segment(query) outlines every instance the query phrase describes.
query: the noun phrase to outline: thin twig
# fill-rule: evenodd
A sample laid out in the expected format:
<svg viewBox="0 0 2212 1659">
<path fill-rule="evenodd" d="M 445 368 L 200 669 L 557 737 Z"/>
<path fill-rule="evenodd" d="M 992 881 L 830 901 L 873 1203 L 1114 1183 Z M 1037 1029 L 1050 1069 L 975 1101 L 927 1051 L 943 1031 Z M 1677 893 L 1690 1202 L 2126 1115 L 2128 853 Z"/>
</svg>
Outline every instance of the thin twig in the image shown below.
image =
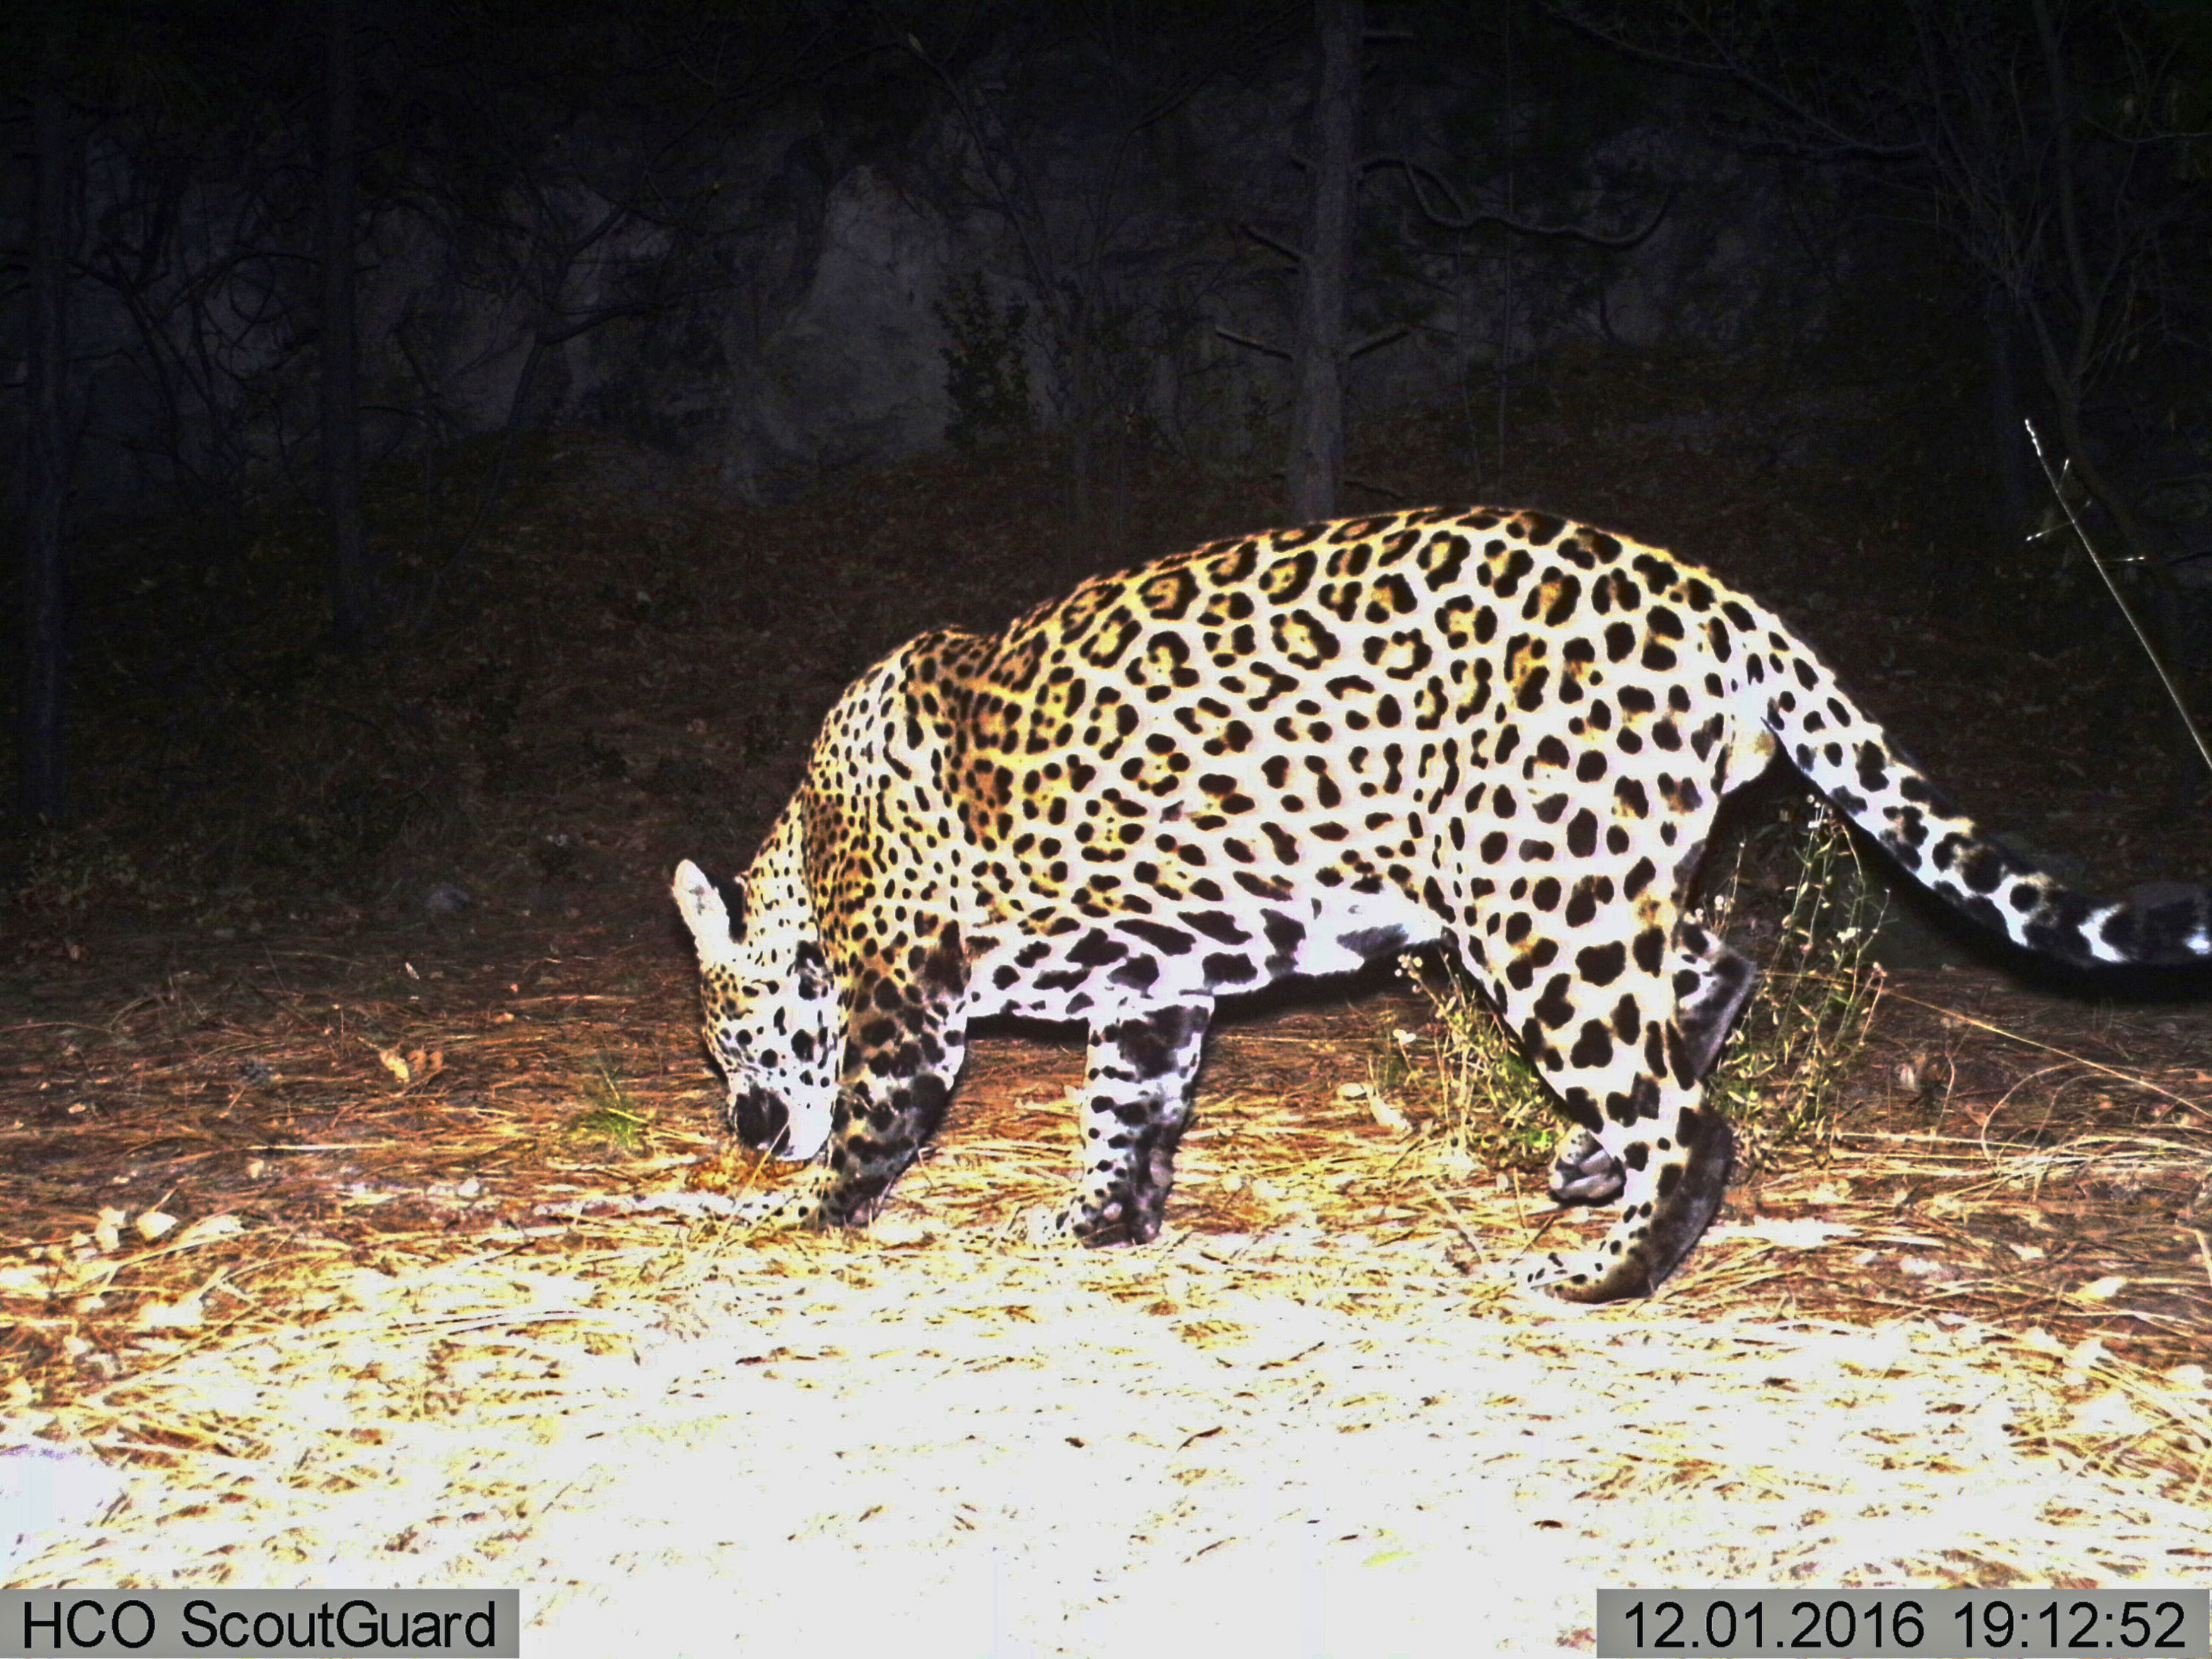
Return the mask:
<svg viewBox="0 0 2212 1659">
<path fill-rule="evenodd" d="M 2187 1111 L 2212 1122 L 2212 1111 L 2137 1073 L 2130 1073 L 2110 1066 L 1950 1008 L 1914 997 L 1905 992 L 1892 989 L 1892 996 L 1986 1032 L 2040 1050 L 2161 1096 Z"/>
<path fill-rule="evenodd" d="M 2106 562 L 2091 541 L 2075 508 L 2067 498 L 2032 419 L 2023 422 L 2046 478 L 2076 537 L 2134 634 L 2173 704 L 2209 772 L 2212 772 L 2212 753 L 2171 674 L 2112 574 Z"/>
<path fill-rule="evenodd" d="M 1464 1242 L 1475 1254 L 1480 1265 L 1486 1270 L 1492 1260 L 1489 1252 L 1481 1240 L 1468 1225 L 1449 1198 L 1431 1179 L 1425 1182 L 1431 1197 L 1440 1207 L 1446 1219 Z M 1548 1228 L 1550 1218 L 1544 1224 Z"/>
</svg>

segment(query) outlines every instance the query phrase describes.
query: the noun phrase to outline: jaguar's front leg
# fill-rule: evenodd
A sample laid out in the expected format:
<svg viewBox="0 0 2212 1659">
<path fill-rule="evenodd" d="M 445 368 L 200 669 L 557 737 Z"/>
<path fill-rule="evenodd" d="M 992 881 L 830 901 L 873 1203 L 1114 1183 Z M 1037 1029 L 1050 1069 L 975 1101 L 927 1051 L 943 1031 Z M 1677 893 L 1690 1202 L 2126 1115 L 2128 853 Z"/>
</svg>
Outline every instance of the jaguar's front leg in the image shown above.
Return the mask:
<svg viewBox="0 0 2212 1659">
<path fill-rule="evenodd" d="M 866 1224 L 891 1185 L 915 1160 L 942 1119 L 965 1054 L 965 1026 L 956 1020 L 922 1032 L 887 1055 L 881 1050 L 862 1053 L 857 1066 L 848 1065 L 834 1106 L 830 1134 L 815 1177 L 816 1221 L 822 1225 Z M 910 1073 L 903 1071 L 901 1060 L 928 1052 Z"/>
<path fill-rule="evenodd" d="M 912 1164 L 942 1120 L 964 1060 L 966 1044 L 965 969 L 952 929 L 937 951 L 930 952 L 916 980 L 884 971 L 856 975 L 847 994 L 847 1043 L 829 1136 L 800 1218 L 823 1225 L 866 1224 L 896 1178 Z"/>
<path fill-rule="evenodd" d="M 1081 1160 L 1077 1194 L 1048 1230 L 1092 1244 L 1148 1242 L 1159 1232 L 1171 1183 L 1174 1152 L 1188 1120 L 1212 1000 L 1207 999 L 1129 1012 L 1094 1024 L 1088 1048 Z"/>
</svg>

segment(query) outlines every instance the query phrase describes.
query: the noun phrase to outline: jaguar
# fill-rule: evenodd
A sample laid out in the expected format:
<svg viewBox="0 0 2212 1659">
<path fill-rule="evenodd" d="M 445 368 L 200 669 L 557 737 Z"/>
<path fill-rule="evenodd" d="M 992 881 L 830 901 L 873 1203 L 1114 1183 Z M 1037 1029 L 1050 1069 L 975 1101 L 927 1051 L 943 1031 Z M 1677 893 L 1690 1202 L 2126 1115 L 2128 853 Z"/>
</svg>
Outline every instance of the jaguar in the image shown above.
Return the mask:
<svg viewBox="0 0 2212 1659">
<path fill-rule="evenodd" d="M 1717 805 L 1780 757 L 1936 895 L 2022 948 L 2075 964 L 2182 963 L 2212 957 L 2212 902 L 2202 887 L 2157 886 L 2114 902 L 2083 896 L 1996 843 L 1948 804 L 1773 611 L 1663 550 L 1541 512 L 1438 507 L 1228 538 L 1081 585 L 995 634 L 926 632 L 864 673 L 828 714 L 800 784 L 741 878 L 714 879 L 687 859 L 672 885 L 701 964 L 706 1044 L 726 1079 L 726 1126 L 742 1140 L 816 1166 L 756 1212 L 810 1225 L 863 1224 L 941 1122 L 976 1018 L 1003 1014 L 1088 1025 L 1077 1188 L 1038 1231 L 1093 1243 L 1150 1241 L 1162 1226 L 1177 1142 L 1190 1121 L 1204 1036 L 1218 1002 L 1291 975 L 1333 975 L 1415 947 L 1440 946 L 1480 988 L 1546 1082 L 1565 1121 L 1547 1183 L 1556 1203 L 1620 1206 L 1595 1252 L 1532 1255 L 1520 1275 L 1572 1301 L 1650 1295 L 1679 1265 L 1722 1202 L 1734 1141 L 1703 1086 L 1753 984 L 1754 964 L 1685 910 Z"/>
</svg>

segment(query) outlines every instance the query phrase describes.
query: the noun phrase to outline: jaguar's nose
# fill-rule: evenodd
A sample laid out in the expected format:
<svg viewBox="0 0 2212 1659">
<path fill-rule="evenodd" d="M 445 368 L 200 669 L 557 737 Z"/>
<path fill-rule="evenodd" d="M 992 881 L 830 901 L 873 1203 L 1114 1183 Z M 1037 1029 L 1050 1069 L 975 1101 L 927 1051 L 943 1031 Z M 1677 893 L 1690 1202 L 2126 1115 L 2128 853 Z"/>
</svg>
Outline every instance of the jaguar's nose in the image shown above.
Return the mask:
<svg viewBox="0 0 2212 1659">
<path fill-rule="evenodd" d="M 731 1132 L 748 1145 L 760 1151 L 783 1152 L 788 1140 L 789 1115 L 784 1102 L 775 1095 L 757 1087 L 733 1091 L 726 1108 L 726 1121 Z"/>
</svg>

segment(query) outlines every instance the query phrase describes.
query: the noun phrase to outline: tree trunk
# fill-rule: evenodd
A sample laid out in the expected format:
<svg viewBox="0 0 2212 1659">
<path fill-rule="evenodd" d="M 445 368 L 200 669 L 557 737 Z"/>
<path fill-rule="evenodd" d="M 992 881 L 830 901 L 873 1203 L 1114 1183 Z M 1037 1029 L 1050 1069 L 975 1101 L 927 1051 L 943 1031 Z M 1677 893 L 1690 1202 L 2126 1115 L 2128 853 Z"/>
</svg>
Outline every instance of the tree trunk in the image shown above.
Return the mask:
<svg viewBox="0 0 2212 1659">
<path fill-rule="evenodd" d="M 1346 295 L 1354 218 L 1364 5 L 1358 0 L 1316 0 L 1321 71 L 1314 105 L 1311 214 L 1303 252 L 1301 309 L 1293 363 L 1296 383 L 1287 472 L 1290 511 L 1293 520 L 1308 521 L 1334 517 L 1338 508 L 1344 458 L 1344 392 Z"/>
<path fill-rule="evenodd" d="M 71 183 L 76 161 L 76 137 L 64 89 L 59 52 L 49 50 L 32 94 L 34 172 L 27 325 L 27 420 L 24 475 L 23 650 L 18 750 L 20 805 L 34 818 L 59 819 L 66 811 L 64 762 L 66 603 L 63 554 L 70 446 L 66 413 L 67 327 Z"/>
<path fill-rule="evenodd" d="M 342 647 L 357 648 L 373 630 L 377 611 L 376 579 L 363 530 L 354 278 L 356 205 L 356 77 L 355 27 L 351 0 L 325 0 L 325 103 L 319 252 L 323 279 L 320 349 L 321 477 L 324 507 L 332 538 L 331 574 L 334 633 Z"/>
</svg>

